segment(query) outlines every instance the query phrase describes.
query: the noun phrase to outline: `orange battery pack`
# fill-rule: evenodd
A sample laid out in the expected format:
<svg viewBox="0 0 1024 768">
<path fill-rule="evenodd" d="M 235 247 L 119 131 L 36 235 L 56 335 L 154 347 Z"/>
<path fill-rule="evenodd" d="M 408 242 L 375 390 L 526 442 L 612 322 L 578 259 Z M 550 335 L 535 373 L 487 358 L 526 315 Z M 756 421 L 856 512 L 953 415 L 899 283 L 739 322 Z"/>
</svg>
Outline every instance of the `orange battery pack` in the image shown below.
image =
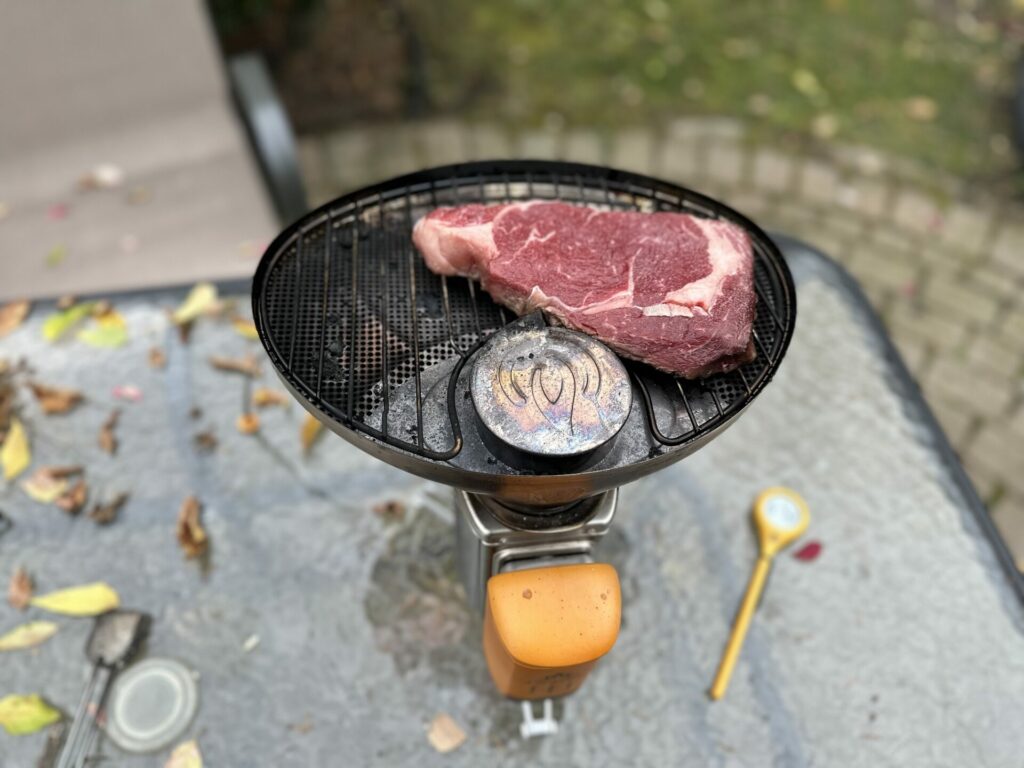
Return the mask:
<svg viewBox="0 0 1024 768">
<path fill-rule="evenodd" d="M 483 641 L 486 660 L 495 685 L 507 697 L 532 700 L 565 695 L 576 691 L 599 659 L 611 649 L 618 635 L 621 612 L 620 586 L 616 570 L 608 564 L 575 564 L 529 569 L 499 574 L 488 579 Z"/>
</svg>

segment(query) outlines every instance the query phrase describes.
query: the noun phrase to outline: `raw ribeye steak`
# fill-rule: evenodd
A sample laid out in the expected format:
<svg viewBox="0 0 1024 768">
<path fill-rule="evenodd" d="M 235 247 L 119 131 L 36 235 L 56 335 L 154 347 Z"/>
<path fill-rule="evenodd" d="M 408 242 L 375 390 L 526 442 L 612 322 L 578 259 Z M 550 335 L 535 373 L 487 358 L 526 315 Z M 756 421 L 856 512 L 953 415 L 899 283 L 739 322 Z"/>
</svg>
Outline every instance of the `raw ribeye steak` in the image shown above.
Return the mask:
<svg viewBox="0 0 1024 768">
<path fill-rule="evenodd" d="M 678 213 L 609 212 L 560 202 L 532 201 L 513 204 L 475 205 L 435 209 L 416 223 L 412 239 L 434 273 L 479 279 L 483 288 L 497 301 L 521 315 L 540 308 L 566 326 L 593 335 L 623 355 L 691 379 L 729 370 L 755 357 L 751 336 L 755 307 L 752 248 L 746 232 L 735 224 Z"/>
</svg>

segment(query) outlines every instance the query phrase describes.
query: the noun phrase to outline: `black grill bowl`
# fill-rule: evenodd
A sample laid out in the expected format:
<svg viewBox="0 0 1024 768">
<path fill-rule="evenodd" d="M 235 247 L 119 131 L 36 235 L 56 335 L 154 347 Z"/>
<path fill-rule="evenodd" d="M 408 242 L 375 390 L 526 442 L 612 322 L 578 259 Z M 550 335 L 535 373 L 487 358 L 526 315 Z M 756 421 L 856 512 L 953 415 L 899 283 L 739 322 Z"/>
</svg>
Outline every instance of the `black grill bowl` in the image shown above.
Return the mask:
<svg viewBox="0 0 1024 768">
<path fill-rule="evenodd" d="M 271 243 L 256 270 L 252 294 L 254 318 L 262 342 L 285 386 L 307 409 L 333 431 L 386 462 L 429 479 L 522 504 L 559 505 L 623 484 L 690 454 L 729 426 L 766 386 L 781 362 L 795 327 L 796 303 L 792 277 L 778 248 L 756 224 L 722 203 L 690 190 L 646 176 L 596 166 L 547 161 L 487 161 L 433 168 L 387 181 L 344 195 L 294 222 Z M 634 383 L 634 407 L 611 452 L 583 471 L 543 474 L 507 466 L 483 446 L 466 396 L 470 357 L 491 334 L 517 318 L 493 302 L 474 281 L 440 277 L 430 272 L 410 240 L 414 221 L 437 206 L 526 200 L 555 199 L 609 209 L 682 212 L 730 220 L 748 231 L 754 248 L 757 309 L 753 333 L 758 358 L 732 372 L 697 381 L 673 378 L 634 361 L 624 361 Z"/>
</svg>

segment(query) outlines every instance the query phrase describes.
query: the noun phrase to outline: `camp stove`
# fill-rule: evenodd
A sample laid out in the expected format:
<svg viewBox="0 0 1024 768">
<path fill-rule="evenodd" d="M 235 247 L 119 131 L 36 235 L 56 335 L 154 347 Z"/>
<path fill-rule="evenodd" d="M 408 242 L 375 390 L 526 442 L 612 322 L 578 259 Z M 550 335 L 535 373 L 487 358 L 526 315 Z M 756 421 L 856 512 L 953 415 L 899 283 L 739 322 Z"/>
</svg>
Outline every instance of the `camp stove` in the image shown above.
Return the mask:
<svg viewBox="0 0 1024 768">
<path fill-rule="evenodd" d="M 266 250 L 253 281 L 253 313 L 260 337 L 284 384 L 309 412 L 340 436 L 390 464 L 454 488 L 458 566 L 469 603 L 483 614 L 483 647 L 492 677 L 500 692 L 519 700 L 541 699 L 573 692 L 617 637 L 621 607 L 617 572 L 601 562 L 594 548 L 613 522 L 619 487 L 684 458 L 725 430 L 768 384 L 783 358 L 795 325 L 794 283 L 778 248 L 753 222 L 715 200 L 664 181 L 596 166 L 535 161 L 493 161 L 441 167 L 394 179 L 342 196 L 290 225 Z M 431 274 L 410 241 L 416 219 L 440 205 L 492 204 L 531 199 L 554 199 L 606 209 L 683 212 L 734 221 L 748 232 L 754 249 L 757 304 L 753 335 L 757 358 L 730 372 L 695 381 L 669 376 L 634 361 L 622 360 L 593 337 L 550 324 L 540 312 L 518 318 L 492 301 L 474 281 Z"/>
</svg>

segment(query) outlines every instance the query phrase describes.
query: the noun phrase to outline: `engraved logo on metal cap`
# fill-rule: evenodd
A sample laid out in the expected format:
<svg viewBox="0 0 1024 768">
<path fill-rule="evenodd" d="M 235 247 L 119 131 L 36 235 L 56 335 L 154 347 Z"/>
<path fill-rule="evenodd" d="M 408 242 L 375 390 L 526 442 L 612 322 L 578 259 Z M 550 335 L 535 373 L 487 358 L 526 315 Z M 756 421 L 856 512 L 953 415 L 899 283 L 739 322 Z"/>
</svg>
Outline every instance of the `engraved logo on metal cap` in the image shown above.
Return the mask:
<svg viewBox="0 0 1024 768">
<path fill-rule="evenodd" d="M 577 455 L 595 449 L 612 438 L 624 424 L 631 405 L 631 389 L 627 373 L 618 358 L 603 345 L 586 335 L 560 328 L 546 328 L 515 331 L 496 337 L 482 351 L 473 371 L 472 394 L 477 411 L 486 427 L 506 444 L 531 453 L 555 456 Z"/>
</svg>

